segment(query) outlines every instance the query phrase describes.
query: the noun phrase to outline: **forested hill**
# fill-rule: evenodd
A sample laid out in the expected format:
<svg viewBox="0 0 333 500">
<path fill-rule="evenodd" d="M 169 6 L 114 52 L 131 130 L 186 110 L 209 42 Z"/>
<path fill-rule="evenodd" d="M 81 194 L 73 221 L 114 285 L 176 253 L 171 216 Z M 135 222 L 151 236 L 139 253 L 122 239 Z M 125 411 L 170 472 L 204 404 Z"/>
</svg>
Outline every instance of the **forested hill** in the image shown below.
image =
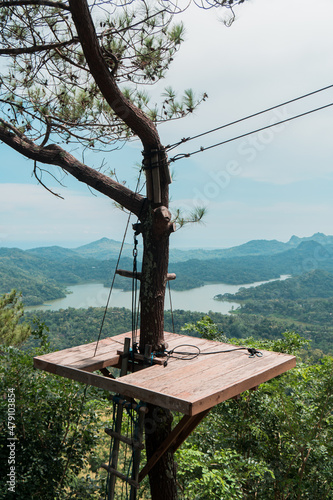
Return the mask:
<svg viewBox="0 0 333 500">
<path fill-rule="evenodd" d="M 275 281 L 263 284 L 259 286 L 250 288 L 242 288 L 235 294 L 228 294 L 218 295 L 217 298 L 223 300 L 239 301 L 254 300 L 275 300 L 282 299 L 292 300 L 316 298 L 326 298 L 333 297 L 333 274 L 323 270 L 317 269 L 296 277 L 291 277 L 282 281 Z"/>
<path fill-rule="evenodd" d="M 231 284 L 242 284 L 279 278 L 280 275 L 299 275 L 313 269 L 322 269 L 333 273 L 333 247 L 327 246 L 325 247 L 313 241 L 301 242 L 297 248 L 291 249 L 284 252 L 273 255 L 234 257 L 227 259 L 214 259 L 202 261 L 198 260 L 191 260 L 181 263 L 174 264 L 170 266 L 170 270 L 176 273 L 178 282 L 182 283 L 186 276 L 191 277 L 192 282 L 219 282 Z"/>
<path fill-rule="evenodd" d="M 247 323 L 251 318 L 265 318 L 271 321 L 293 324 L 292 329 L 303 332 L 305 336 L 312 339 L 312 346 L 327 352 L 332 352 L 333 319 L 333 273 L 328 272 L 320 269 L 316 269 L 298 276 L 292 277 L 283 281 L 277 281 L 263 284 L 257 287 L 241 289 L 235 294 L 227 294 L 216 296 L 220 300 L 227 300 L 239 302 L 242 306 L 234 311 L 237 316 Z"/>
<path fill-rule="evenodd" d="M 47 300 L 63 297 L 65 292 L 65 286 L 89 282 L 98 282 L 108 286 L 111 282 L 116 263 L 115 259 L 102 260 L 90 257 L 83 257 L 71 250 L 58 247 L 47 247 L 27 251 L 4 248 L 0 249 L 0 293 L 5 293 L 14 288 L 23 292 L 23 299 L 26 305 L 35 305 L 40 304 Z M 201 286 L 208 282 L 218 282 L 230 284 L 244 284 L 272 279 L 276 279 L 285 274 L 296 276 L 313 269 L 321 269 L 333 273 L 333 246 L 328 242 L 325 246 L 313 240 L 301 241 L 297 247 L 291 248 L 286 251 L 272 254 L 234 256 L 210 259 L 192 259 L 181 262 L 170 262 L 169 271 L 177 273 L 177 279 L 171 284 L 174 290 L 184 290 Z M 130 290 L 132 281 L 124 278 L 117 277 L 115 287 Z M 123 257 L 120 263 L 120 267 L 128 270 L 132 269 L 132 259 L 128 257 Z M 250 251 L 254 251 L 254 242 L 249 242 Z M 331 237 L 324 237 L 329 241 Z"/>
<path fill-rule="evenodd" d="M 41 304 L 45 301 L 65 297 L 66 285 L 78 284 L 85 282 L 105 282 L 107 276 L 112 276 L 116 264 L 115 260 L 102 261 L 83 258 L 75 254 L 73 255 L 65 249 L 58 247 L 51 247 L 47 249 L 42 249 L 42 253 L 31 251 L 25 251 L 17 249 L 0 248 L 0 294 L 7 293 L 13 288 L 22 292 L 24 303 L 28 305 L 36 305 Z M 132 265 L 127 259 L 123 259 L 124 266 Z M 118 285 L 121 286 L 121 280 Z"/>
<path fill-rule="evenodd" d="M 252 240 L 241 245 L 229 248 L 217 249 L 207 249 L 203 248 L 190 250 L 170 249 L 170 263 L 182 262 L 194 259 L 203 260 L 221 258 L 239 257 L 253 255 L 272 255 L 283 252 L 298 247 L 301 242 L 314 241 L 324 246 L 333 246 L 333 236 L 327 236 L 322 233 L 317 233 L 309 237 L 300 238 L 296 236 L 292 236 L 289 241 L 285 243 L 275 240 Z M 79 255 L 80 257 L 97 259 L 98 260 L 108 260 L 117 259 L 121 243 L 111 239 L 103 238 L 101 239 L 73 249 L 68 249 L 57 246 L 47 247 L 40 247 L 29 250 L 32 254 L 54 259 Z M 132 253 L 133 249 L 132 245 L 125 243 L 122 254 L 125 257 L 132 258 Z"/>
</svg>

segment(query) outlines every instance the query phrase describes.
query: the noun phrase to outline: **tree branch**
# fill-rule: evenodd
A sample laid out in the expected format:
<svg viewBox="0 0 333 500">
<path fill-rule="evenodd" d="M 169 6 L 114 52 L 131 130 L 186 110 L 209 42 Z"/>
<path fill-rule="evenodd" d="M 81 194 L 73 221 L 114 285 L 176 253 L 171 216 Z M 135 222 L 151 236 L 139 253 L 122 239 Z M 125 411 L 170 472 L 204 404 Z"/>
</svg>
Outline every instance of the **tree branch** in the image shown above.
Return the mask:
<svg viewBox="0 0 333 500">
<path fill-rule="evenodd" d="M 144 198 L 126 187 L 92 168 L 80 162 L 74 157 L 59 146 L 54 144 L 44 147 L 39 146 L 19 132 L 15 133 L 10 125 L 1 120 L 4 125 L 0 125 L 0 140 L 26 157 L 35 161 L 46 164 L 58 166 L 69 173 L 81 182 L 86 184 L 120 204 L 139 217 L 144 202 Z"/>
<path fill-rule="evenodd" d="M 6 0 L 8 1 L 4 1 L 0 2 L 0 8 L 15 6 L 26 6 L 41 5 L 48 6 L 56 8 L 60 8 L 69 11 L 70 7 L 66 4 L 61 2 L 54 2 L 50 0 Z"/>
<path fill-rule="evenodd" d="M 103 56 L 96 33 L 87 2 L 84 0 L 69 0 L 72 16 L 83 51 L 92 76 L 106 100 L 114 111 L 131 129 L 141 140 L 144 147 L 148 149 L 158 148 L 161 146 L 158 133 L 152 121 L 139 109 L 127 99 L 124 96 L 116 84 L 112 74 Z"/>
<path fill-rule="evenodd" d="M 49 50 L 55 49 L 73 44 L 79 42 L 78 38 L 74 37 L 73 39 L 63 42 L 51 44 L 36 45 L 29 47 L 0 49 L 0 55 L 17 55 L 24 54 L 41 52 Z"/>
</svg>

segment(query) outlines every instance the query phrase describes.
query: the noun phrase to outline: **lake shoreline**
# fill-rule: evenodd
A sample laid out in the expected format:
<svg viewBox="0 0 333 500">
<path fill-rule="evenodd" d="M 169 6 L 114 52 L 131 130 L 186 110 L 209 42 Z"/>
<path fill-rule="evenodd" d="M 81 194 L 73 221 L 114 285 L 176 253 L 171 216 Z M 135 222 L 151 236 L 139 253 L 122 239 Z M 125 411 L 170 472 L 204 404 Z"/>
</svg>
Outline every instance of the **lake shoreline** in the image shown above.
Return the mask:
<svg viewBox="0 0 333 500">
<path fill-rule="evenodd" d="M 197 288 L 183 291 L 172 290 L 171 285 L 172 303 L 172 309 L 195 311 L 202 311 L 203 313 L 214 312 L 219 312 L 223 314 L 229 314 L 240 306 L 238 302 L 220 301 L 213 298 L 217 295 L 224 293 L 234 294 L 242 287 L 248 288 L 269 282 L 267 281 L 238 285 L 230 285 L 222 283 L 209 283 Z M 107 303 L 110 289 L 101 283 L 90 282 L 85 284 L 72 285 L 67 287 L 68 292 L 65 298 L 48 301 L 41 305 L 31 306 L 24 307 L 26 311 L 36 311 L 57 310 L 71 308 L 105 307 Z M 131 291 L 124 291 L 120 288 L 114 288 L 112 292 L 109 307 L 124 307 L 131 310 L 132 304 Z M 166 294 L 165 305 L 165 310 L 170 310 L 169 294 Z M 286 279 L 282 275 L 279 279 Z"/>
</svg>

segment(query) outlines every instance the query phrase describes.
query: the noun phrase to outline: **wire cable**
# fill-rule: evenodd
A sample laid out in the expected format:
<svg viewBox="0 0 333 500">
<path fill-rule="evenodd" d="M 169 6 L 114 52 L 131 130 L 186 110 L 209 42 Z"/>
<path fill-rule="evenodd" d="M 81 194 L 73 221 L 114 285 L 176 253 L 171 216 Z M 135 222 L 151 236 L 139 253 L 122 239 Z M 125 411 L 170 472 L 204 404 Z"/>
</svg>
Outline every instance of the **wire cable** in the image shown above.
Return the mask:
<svg viewBox="0 0 333 500">
<path fill-rule="evenodd" d="M 242 138 L 259 132 L 273 127 L 296 119 L 313 113 L 327 108 L 333 106 L 333 102 L 328 104 L 294 116 L 266 126 L 251 131 L 223 141 L 212 145 L 207 147 L 199 147 L 201 148 L 190 153 L 181 153 L 176 155 L 168 161 L 173 162 L 185 158 L 189 158 L 189 157 L 201 152 L 206 151 Z"/>
<path fill-rule="evenodd" d="M 129 213 L 124 233 L 116 265 L 114 273 L 106 304 L 101 324 L 97 341 L 93 357 L 95 357 L 102 332 L 106 316 L 110 301 L 111 297 L 118 268 L 120 261 L 121 256 L 125 241 L 132 212 Z M 135 191 L 135 194 L 137 194 L 141 177 L 142 169 L 141 167 L 139 174 L 137 183 Z M 121 342 L 115 341 L 119 343 Z"/>
<path fill-rule="evenodd" d="M 191 360 L 203 355 L 209 355 L 227 353 L 242 350 L 247 350 L 249 354 L 249 357 L 254 358 L 255 356 L 262 357 L 263 353 L 255 348 L 237 347 L 230 349 L 214 351 L 207 352 L 207 351 L 202 352 L 199 346 L 188 344 L 181 344 L 170 350 L 164 353 L 168 356 L 164 362 L 164 367 L 166 367 L 170 358 L 185 360 Z M 184 351 L 176 350 L 183 347 L 188 347 L 196 349 L 196 352 Z"/>
<path fill-rule="evenodd" d="M 166 147 L 166 151 L 173 149 L 182 144 L 217 131 L 242 122 L 265 113 L 286 105 L 297 101 L 324 91 L 329 89 L 333 87 L 333 84 L 308 93 L 303 95 L 296 98 L 291 99 L 280 104 L 270 107 L 258 112 L 251 114 L 247 116 L 228 123 L 217 127 L 207 131 L 188 138 L 183 138 L 178 142 L 172 145 Z"/>
</svg>

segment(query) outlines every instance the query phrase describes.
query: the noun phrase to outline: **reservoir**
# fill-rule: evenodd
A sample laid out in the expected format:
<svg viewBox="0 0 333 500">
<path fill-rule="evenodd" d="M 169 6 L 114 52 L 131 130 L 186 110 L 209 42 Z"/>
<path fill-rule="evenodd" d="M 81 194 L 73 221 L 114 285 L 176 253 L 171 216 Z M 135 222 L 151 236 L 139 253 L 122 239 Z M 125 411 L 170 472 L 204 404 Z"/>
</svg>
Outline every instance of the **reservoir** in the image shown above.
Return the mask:
<svg viewBox="0 0 333 500">
<path fill-rule="evenodd" d="M 242 287 L 247 288 L 259 285 L 266 282 L 255 282 L 257 283 L 238 285 L 232 285 L 220 283 L 216 284 L 208 284 L 201 287 L 183 291 L 172 291 L 172 283 L 171 286 L 171 292 L 172 308 L 207 313 L 210 311 L 226 314 L 240 305 L 235 302 L 225 302 L 214 300 L 214 296 L 219 294 L 230 293 L 234 294 Z M 69 294 L 64 298 L 47 302 L 43 305 L 27 307 L 26 311 L 41 310 L 57 310 L 69 308 L 105 307 L 108 299 L 109 289 L 98 283 L 90 283 L 86 284 L 75 285 L 67 287 Z M 131 310 L 132 298 L 131 291 L 123 291 L 120 289 L 113 289 L 109 305 L 111 307 L 124 307 Z M 170 309 L 169 293 L 167 288 L 166 294 L 165 305 L 166 310 Z M 288 276 L 281 276 L 280 279 L 284 279 Z"/>
</svg>

